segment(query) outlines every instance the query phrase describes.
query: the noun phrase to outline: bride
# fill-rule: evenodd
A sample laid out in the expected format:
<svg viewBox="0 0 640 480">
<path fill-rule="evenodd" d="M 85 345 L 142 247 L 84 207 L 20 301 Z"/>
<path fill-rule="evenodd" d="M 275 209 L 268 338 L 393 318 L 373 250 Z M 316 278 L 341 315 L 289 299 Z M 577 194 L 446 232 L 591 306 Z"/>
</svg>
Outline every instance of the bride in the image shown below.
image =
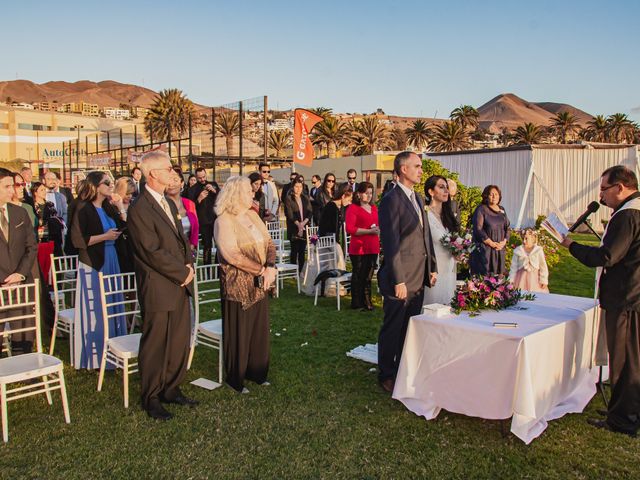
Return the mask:
<svg viewBox="0 0 640 480">
<path fill-rule="evenodd" d="M 445 234 L 457 232 L 458 226 L 452 210 L 447 181 L 443 176 L 433 175 L 427 179 L 424 186 L 427 207 L 427 214 L 436 256 L 438 271 L 438 277 L 436 285 L 430 288 L 425 288 L 423 305 L 436 303 L 449 305 L 456 289 L 456 262 L 452 254 L 442 244 L 440 240 Z"/>
</svg>

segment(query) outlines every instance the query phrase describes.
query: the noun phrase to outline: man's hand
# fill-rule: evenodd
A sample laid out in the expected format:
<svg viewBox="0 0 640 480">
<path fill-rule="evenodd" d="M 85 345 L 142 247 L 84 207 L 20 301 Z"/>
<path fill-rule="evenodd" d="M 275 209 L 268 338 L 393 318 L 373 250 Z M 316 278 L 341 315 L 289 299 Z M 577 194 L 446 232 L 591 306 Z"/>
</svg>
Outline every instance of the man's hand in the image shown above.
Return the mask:
<svg viewBox="0 0 640 480">
<path fill-rule="evenodd" d="M 20 274 L 16 272 L 11 274 L 7 277 L 6 278 L 2 284 L 2 286 L 8 286 L 17 285 L 23 282 L 24 281 L 24 277 Z"/>
<path fill-rule="evenodd" d="M 207 197 L 209 193 L 207 190 L 203 190 L 199 195 L 197 198 L 197 202 L 200 203 Z"/>
<path fill-rule="evenodd" d="M 565 236 L 560 244 L 568 249 L 570 246 L 573 242 L 568 236 Z"/>
<path fill-rule="evenodd" d="M 183 287 L 189 284 L 193 280 L 194 276 L 195 273 L 192 265 L 190 264 L 186 264 L 186 266 L 189 270 L 189 272 L 187 277 L 181 286 L 182 287 Z"/>
<path fill-rule="evenodd" d="M 404 284 L 399 284 L 395 286 L 395 297 L 401 300 L 405 300 L 407 297 L 407 289 L 406 284 L 402 283 Z"/>
<path fill-rule="evenodd" d="M 430 275 L 430 286 L 432 287 L 436 285 L 437 279 L 437 272 L 432 272 Z"/>
</svg>

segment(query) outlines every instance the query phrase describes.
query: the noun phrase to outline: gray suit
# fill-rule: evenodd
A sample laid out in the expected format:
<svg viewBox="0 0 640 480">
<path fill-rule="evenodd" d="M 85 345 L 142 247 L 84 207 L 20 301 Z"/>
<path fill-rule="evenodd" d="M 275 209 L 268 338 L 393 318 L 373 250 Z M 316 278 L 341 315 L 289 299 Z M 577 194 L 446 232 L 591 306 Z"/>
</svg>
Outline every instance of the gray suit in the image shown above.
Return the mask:
<svg viewBox="0 0 640 480">
<path fill-rule="evenodd" d="M 437 272 L 436 259 L 428 221 L 420 195 L 415 195 L 422 220 L 422 226 L 417 211 L 401 187 L 396 187 L 388 192 L 382 199 L 379 209 L 379 218 L 383 255 L 383 260 L 378 276 L 380 290 L 383 296 L 384 321 L 379 335 L 378 350 L 379 380 L 383 381 L 396 376 L 409 318 L 420 313 L 425 285 L 429 286 L 431 273 Z M 395 297 L 395 286 L 403 283 L 407 286 L 407 298 L 403 301 Z"/>
</svg>

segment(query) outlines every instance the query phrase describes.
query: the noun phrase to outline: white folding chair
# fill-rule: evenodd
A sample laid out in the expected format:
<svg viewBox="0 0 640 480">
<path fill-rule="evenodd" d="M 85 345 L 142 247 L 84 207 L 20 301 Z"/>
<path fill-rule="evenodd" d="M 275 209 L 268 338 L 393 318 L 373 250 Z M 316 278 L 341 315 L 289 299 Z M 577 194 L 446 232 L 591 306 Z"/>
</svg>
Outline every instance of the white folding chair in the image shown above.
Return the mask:
<svg viewBox="0 0 640 480">
<path fill-rule="evenodd" d="M 327 236 L 319 237 L 315 246 L 315 251 L 316 263 L 318 267 L 318 274 L 326 270 L 335 269 L 337 265 L 336 241 L 334 234 Z M 325 280 L 325 289 L 335 284 L 337 304 L 337 309 L 340 310 L 340 305 L 341 291 L 343 286 L 346 288 L 350 286 L 352 273 L 346 273 L 338 277 L 330 277 Z M 315 287 L 315 291 L 314 306 L 316 306 L 321 287 L 321 281 Z"/>
<path fill-rule="evenodd" d="M 217 264 L 196 266 L 194 288 L 194 298 L 195 322 L 192 335 L 191 348 L 188 361 L 188 368 L 190 368 L 194 354 L 196 345 L 203 345 L 218 350 L 218 382 L 222 384 L 223 370 L 223 354 L 222 343 L 223 339 L 222 330 L 222 318 L 203 321 L 201 305 L 217 304 L 221 303 L 220 279 Z"/>
<path fill-rule="evenodd" d="M 74 326 L 75 310 L 73 307 L 75 303 L 78 265 L 78 255 L 56 257 L 51 253 L 51 267 L 50 272 L 53 285 L 54 321 L 50 343 L 49 354 L 53 356 L 57 332 L 59 331 L 67 334 L 69 338 L 70 362 L 73 362 L 74 352 Z M 70 308 L 67 308 L 67 294 L 70 298 Z"/>
<path fill-rule="evenodd" d="M 310 263 L 313 255 L 314 245 L 311 241 L 311 237 L 318 234 L 319 226 L 312 226 L 306 225 L 306 248 L 307 262 L 306 260 L 305 265 L 303 281 L 306 285 L 309 269 Z"/>
<path fill-rule="evenodd" d="M 298 265 L 296 264 L 279 261 L 275 266 L 277 271 L 276 286 L 276 297 L 279 297 L 279 290 L 284 287 L 284 280 L 288 278 L 296 278 L 298 294 L 300 292 L 300 278 L 298 272 Z M 282 252 L 284 248 L 283 233 L 281 229 L 277 231 L 272 231 L 271 234 L 276 250 L 276 257 L 279 259 L 285 256 Z"/>
<path fill-rule="evenodd" d="M 138 371 L 138 356 L 141 333 L 129 334 L 111 338 L 109 334 L 109 325 L 114 321 L 124 318 L 126 324 L 127 317 L 134 317 L 140 313 L 137 297 L 135 273 L 125 273 L 105 275 L 100 271 L 99 276 L 99 287 L 101 299 L 104 335 L 103 340 L 103 348 L 97 390 L 101 391 L 107 362 L 123 370 L 123 383 L 124 407 L 129 408 L 129 375 Z"/>
<path fill-rule="evenodd" d="M 342 234 L 344 246 L 344 252 L 345 263 L 350 260 L 349 253 L 348 255 L 351 237 L 352 236 L 347 234 L 346 226 L 346 222 L 342 222 Z"/>
<path fill-rule="evenodd" d="M 69 411 L 63 372 L 63 362 L 56 357 L 42 353 L 42 346 L 39 316 L 40 308 L 39 285 L 35 282 L 28 284 L 0 288 L 0 325 L 10 325 L 7 333 L 14 334 L 32 331 L 35 335 L 36 352 L 0 359 L 0 407 L 4 442 L 8 442 L 8 402 L 29 396 L 45 393 L 48 404 L 52 404 L 51 391 L 60 389 L 64 414 L 66 423 L 70 423 Z M 25 382 L 22 386 L 8 388 L 9 384 Z M 19 320 L 24 326 L 14 323 Z M 42 381 L 37 381 L 38 376 Z"/>
</svg>

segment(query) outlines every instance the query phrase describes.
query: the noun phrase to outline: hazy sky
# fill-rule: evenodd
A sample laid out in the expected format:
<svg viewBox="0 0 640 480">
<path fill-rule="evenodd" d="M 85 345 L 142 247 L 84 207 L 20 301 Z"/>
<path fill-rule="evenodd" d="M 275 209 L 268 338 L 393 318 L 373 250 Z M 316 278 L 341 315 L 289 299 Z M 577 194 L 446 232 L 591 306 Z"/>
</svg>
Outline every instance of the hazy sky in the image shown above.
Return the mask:
<svg viewBox="0 0 640 480">
<path fill-rule="evenodd" d="M 339 112 L 371 112 L 380 107 L 390 114 L 446 117 L 459 104 L 481 105 L 500 93 L 510 92 L 530 101 L 566 102 L 593 114 L 626 113 L 640 121 L 640 64 L 638 60 L 640 1 L 633 0 L 445 1 L 251 1 L 122 1 L 96 2 L 12 0 L 10 6 L 2 5 L 2 48 L 0 56 L 0 80 L 27 79 L 40 83 L 52 80 L 111 80 L 142 85 L 152 89 L 179 88 L 198 104 L 217 105 L 268 94 L 271 108 L 328 106 Z"/>
</svg>

